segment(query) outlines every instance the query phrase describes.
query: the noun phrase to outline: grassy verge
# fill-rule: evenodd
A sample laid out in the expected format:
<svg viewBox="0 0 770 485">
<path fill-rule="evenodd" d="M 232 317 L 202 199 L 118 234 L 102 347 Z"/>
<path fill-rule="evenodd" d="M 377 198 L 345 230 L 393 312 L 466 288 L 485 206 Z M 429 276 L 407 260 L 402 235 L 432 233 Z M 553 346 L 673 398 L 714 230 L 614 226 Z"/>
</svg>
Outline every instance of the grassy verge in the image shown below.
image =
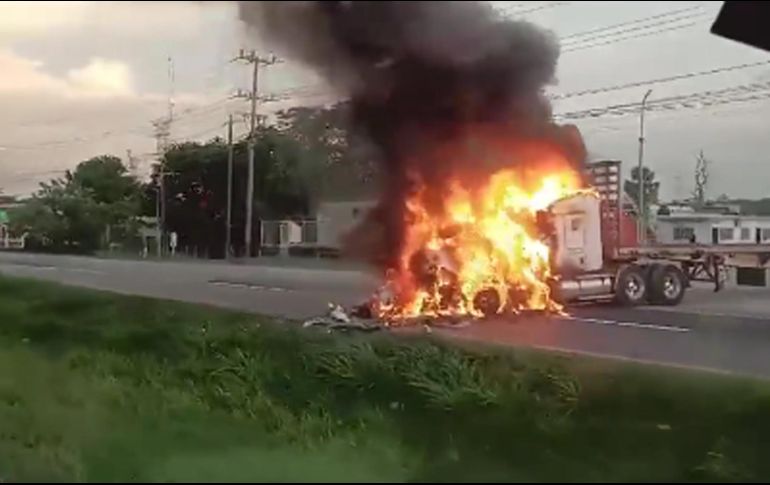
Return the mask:
<svg viewBox="0 0 770 485">
<path fill-rule="evenodd" d="M 0 480 L 175 481 L 563 481 L 762 480 L 769 479 L 770 385 L 754 381 L 539 354 L 461 349 L 429 339 L 330 335 L 252 316 L 191 305 L 108 294 L 0 277 Z"/>
</svg>

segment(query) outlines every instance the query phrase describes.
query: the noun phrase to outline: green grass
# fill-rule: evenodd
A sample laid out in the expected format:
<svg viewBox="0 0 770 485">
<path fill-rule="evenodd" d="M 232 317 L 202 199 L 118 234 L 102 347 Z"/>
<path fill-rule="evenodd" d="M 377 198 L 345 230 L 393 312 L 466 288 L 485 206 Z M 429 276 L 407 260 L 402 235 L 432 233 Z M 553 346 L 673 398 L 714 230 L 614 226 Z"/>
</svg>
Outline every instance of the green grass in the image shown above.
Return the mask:
<svg viewBox="0 0 770 485">
<path fill-rule="evenodd" d="M 424 337 L 398 338 L 388 335 L 349 336 L 299 329 L 296 324 L 193 305 L 122 296 L 0 277 L 0 479 L 7 481 L 490 481 L 725 481 L 768 480 L 770 472 L 770 385 L 764 382 L 537 353 L 483 348 L 462 348 Z"/>
</svg>

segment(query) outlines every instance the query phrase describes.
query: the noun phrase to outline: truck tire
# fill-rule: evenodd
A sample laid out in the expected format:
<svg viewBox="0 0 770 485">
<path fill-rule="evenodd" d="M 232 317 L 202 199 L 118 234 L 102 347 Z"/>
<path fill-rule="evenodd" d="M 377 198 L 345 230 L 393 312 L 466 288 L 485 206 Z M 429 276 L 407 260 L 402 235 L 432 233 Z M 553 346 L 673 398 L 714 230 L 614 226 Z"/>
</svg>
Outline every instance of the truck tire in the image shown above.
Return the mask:
<svg viewBox="0 0 770 485">
<path fill-rule="evenodd" d="M 629 265 L 620 270 L 616 280 L 615 289 L 615 293 L 616 301 L 625 306 L 634 306 L 646 303 L 647 293 L 647 284 L 646 271 L 642 267 L 635 265 Z"/>
<path fill-rule="evenodd" d="M 668 264 L 666 265 L 654 265 L 650 271 L 649 284 L 649 298 L 651 303 L 657 305 L 673 306 L 678 304 L 682 301 L 687 285 L 687 277 L 681 269 L 673 265 Z"/>
</svg>

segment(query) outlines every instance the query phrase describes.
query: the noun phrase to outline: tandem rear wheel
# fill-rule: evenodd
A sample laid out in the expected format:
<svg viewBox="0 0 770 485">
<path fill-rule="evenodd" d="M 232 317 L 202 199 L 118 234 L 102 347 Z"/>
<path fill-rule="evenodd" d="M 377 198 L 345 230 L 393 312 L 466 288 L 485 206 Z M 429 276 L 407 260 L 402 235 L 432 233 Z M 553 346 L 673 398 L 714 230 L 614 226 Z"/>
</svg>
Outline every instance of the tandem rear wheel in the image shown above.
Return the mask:
<svg viewBox="0 0 770 485">
<path fill-rule="evenodd" d="M 646 303 L 647 299 L 647 277 L 645 268 L 633 264 L 623 267 L 618 274 L 615 286 L 615 298 L 618 303 L 625 306 L 636 306 Z"/>
<path fill-rule="evenodd" d="M 679 304 L 682 300 L 688 284 L 686 275 L 678 266 L 671 264 L 653 264 L 649 266 L 640 266 L 632 264 L 621 269 L 616 280 L 615 291 L 615 298 L 617 302 L 625 306 L 636 306 L 650 303 L 654 305 L 673 306 Z"/>
<path fill-rule="evenodd" d="M 679 304 L 682 300 L 688 284 L 686 275 L 680 268 L 672 264 L 655 264 L 650 267 L 648 277 L 648 301 L 654 305 L 673 306 Z"/>
</svg>

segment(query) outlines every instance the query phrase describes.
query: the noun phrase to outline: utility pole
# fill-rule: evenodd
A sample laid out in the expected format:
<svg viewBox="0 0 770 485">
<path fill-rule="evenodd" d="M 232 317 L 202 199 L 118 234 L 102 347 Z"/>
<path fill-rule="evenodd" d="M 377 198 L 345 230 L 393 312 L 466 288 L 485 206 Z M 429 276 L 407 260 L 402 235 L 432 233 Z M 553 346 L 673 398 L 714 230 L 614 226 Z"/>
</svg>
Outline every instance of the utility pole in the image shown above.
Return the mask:
<svg viewBox="0 0 770 485">
<path fill-rule="evenodd" d="M 166 213 L 165 200 L 165 189 L 164 178 L 166 174 L 165 163 L 165 155 L 168 149 L 170 143 L 171 127 L 174 115 L 174 67 L 172 58 L 168 56 L 167 60 L 168 66 L 169 92 L 167 104 L 167 116 L 152 122 L 155 127 L 156 146 L 156 150 L 159 160 L 158 184 L 156 209 L 157 233 L 156 249 L 158 257 L 162 257 L 163 237 L 165 230 L 165 218 Z"/>
<path fill-rule="evenodd" d="M 252 236 L 254 187 L 254 173 L 255 169 L 254 165 L 255 135 L 257 123 L 257 111 L 259 70 L 260 66 L 268 66 L 280 62 L 274 55 L 264 58 L 257 55 L 255 49 L 248 52 L 241 49 L 238 56 L 234 60 L 244 61 L 253 65 L 252 82 L 251 93 L 245 93 L 239 92 L 235 97 L 241 97 L 248 98 L 251 104 L 250 121 L 250 127 L 247 148 L 248 146 L 248 169 L 247 178 L 246 209 L 245 232 L 244 236 L 246 257 L 252 256 Z"/>
<path fill-rule="evenodd" d="M 156 207 L 156 225 L 157 229 L 156 246 L 157 256 L 162 257 L 162 242 L 164 230 L 165 212 L 165 200 L 164 179 L 166 170 L 165 167 L 165 154 L 168 144 L 170 119 L 166 118 L 162 118 L 153 122 L 155 127 L 156 147 L 156 151 L 158 158 L 157 188 Z"/>
<path fill-rule="evenodd" d="M 644 129 L 646 102 L 652 91 L 650 88 L 645 94 L 641 102 L 640 119 L 639 149 L 638 152 L 638 209 L 639 213 L 638 220 L 638 242 L 643 245 L 646 243 L 646 236 L 647 226 L 644 195 L 645 184 L 643 168 L 644 144 L 645 140 L 644 133 Z"/>
<path fill-rule="evenodd" d="M 227 187 L 226 232 L 226 243 L 225 252 L 226 258 L 230 257 L 232 253 L 231 233 L 232 231 L 232 200 L 233 178 L 233 160 L 234 156 L 233 135 L 233 117 L 231 113 L 228 118 L 228 129 L 227 133 L 228 147 Z"/>
</svg>

